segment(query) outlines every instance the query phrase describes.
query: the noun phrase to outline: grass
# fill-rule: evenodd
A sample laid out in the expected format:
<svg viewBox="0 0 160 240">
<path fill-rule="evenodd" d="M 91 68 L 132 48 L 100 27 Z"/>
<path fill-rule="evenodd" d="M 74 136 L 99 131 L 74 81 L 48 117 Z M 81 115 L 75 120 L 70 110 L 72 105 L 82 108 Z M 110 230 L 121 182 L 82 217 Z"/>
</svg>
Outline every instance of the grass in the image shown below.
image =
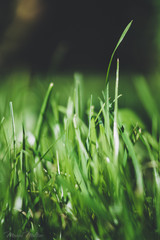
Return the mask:
<svg viewBox="0 0 160 240">
<path fill-rule="evenodd" d="M 118 109 L 118 102 L 122 97 L 118 97 L 119 63 L 117 61 L 117 69 L 115 91 L 115 96 L 112 101 L 108 95 L 99 99 L 99 109 L 93 106 L 93 96 L 86 105 L 82 103 L 81 80 L 81 75 L 75 74 L 75 86 L 65 106 L 59 105 L 56 99 L 53 84 L 50 84 L 39 112 L 39 118 L 34 108 L 36 121 L 29 121 L 31 111 L 27 110 L 26 119 L 22 119 L 14 109 L 14 102 L 6 105 L 6 109 L 1 110 L 0 137 L 0 155 L 1 159 L 0 182 L 1 195 L 0 200 L 1 209 L 0 214 L 1 225 L 0 230 L 0 239 L 24 238 L 60 239 L 158 239 L 160 235 L 160 218 L 159 214 L 160 194 L 159 153 L 159 111 L 150 92 L 146 81 L 142 78 L 136 82 L 137 91 L 151 120 L 152 126 L 151 134 L 147 131 L 145 125 L 139 117 L 129 110 Z M 27 129 L 27 121 L 35 123 L 33 128 Z M 27 95 L 21 94 L 26 98 L 26 102 L 31 103 Z M 44 93 L 39 84 L 39 90 Z M 31 96 L 33 101 L 36 96 Z"/>
<path fill-rule="evenodd" d="M 80 73 L 74 75 L 75 84 L 73 90 L 69 90 L 68 99 L 62 106 L 61 101 L 63 93 L 58 97 L 55 92 L 56 84 L 49 84 L 48 91 L 45 83 L 36 81 L 31 83 L 24 79 L 20 84 L 14 84 L 16 80 L 8 81 L 1 87 L 0 125 L 0 159 L 1 163 L 0 174 L 0 239 L 57 239 L 82 239 L 86 240 L 111 239 L 160 239 L 160 182 L 159 159 L 160 149 L 159 130 L 159 110 L 146 81 L 141 76 L 135 83 L 136 89 L 150 122 L 152 128 L 149 132 L 142 120 L 132 110 L 119 109 L 118 105 L 123 97 L 118 93 L 119 85 L 119 59 L 117 63 L 115 93 L 114 97 L 110 97 L 110 89 L 107 76 L 107 84 L 102 95 L 94 106 L 94 96 L 90 97 L 86 104 L 83 100 L 82 81 Z M 11 89 L 6 97 L 6 90 Z"/>
</svg>

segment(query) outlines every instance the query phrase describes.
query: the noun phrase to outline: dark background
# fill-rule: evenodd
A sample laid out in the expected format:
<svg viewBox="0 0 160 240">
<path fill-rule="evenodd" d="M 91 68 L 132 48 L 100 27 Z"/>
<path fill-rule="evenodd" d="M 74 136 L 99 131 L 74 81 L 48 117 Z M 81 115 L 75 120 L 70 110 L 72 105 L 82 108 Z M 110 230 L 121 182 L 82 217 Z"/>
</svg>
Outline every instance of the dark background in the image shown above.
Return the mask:
<svg viewBox="0 0 160 240">
<path fill-rule="evenodd" d="M 133 20 L 132 26 L 123 42 L 117 52 L 116 57 L 120 57 L 121 67 L 122 71 L 131 71 L 143 73 L 147 73 L 156 69 L 159 62 L 158 58 L 159 52 L 158 38 L 159 18 L 159 3 L 155 0 L 132 0 L 92 1 L 55 1 L 51 0 L 39 1 L 39 5 L 43 5 L 43 12 L 37 20 L 28 22 L 21 19 L 16 18 L 15 11 L 17 7 L 17 2 L 6 0 L 0 2 L 0 71 L 10 71 L 14 69 L 27 68 L 34 72 L 59 71 L 73 70 L 102 71 L 106 70 L 110 57 L 121 34 L 128 23 Z"/>
</svg>

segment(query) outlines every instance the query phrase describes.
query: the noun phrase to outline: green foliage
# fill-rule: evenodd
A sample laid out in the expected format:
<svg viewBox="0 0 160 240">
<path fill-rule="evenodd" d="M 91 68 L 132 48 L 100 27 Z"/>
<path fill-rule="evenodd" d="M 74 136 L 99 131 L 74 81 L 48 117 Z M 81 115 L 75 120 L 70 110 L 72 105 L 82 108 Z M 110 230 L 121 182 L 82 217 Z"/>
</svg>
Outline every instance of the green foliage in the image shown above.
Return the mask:
<svg viewBox="0 0 160 240">
<path fill-rule="evenodd" d="M 20 120 L 17 116 L 18 112 L 16 104 L 10 103 L 10 115 L 7 110 L 0 112 L 1 119 L 0 126 L 0 187 L 1 191 L 0 200 L 0 239 L 4 239 L 16 237 L 30 239 L 34 238 L 53 239 L 114 239 L 158 239 L 160 235 L 160 184 L 159 161 L 159 123 L 157 119 L 157 125 L 153 124 L 153 130 L 151 134 L 146 130 L 145 126 L 138 116 L 130 110 L 118 110 L 118 100 L 119 62 L 117 62 L 117 70 L 115 92 L 115 98 L 113 102 L 109 101 L 109 96 L 105 96 L 107 100 L 101 100 L 99 109 L 95 108 L 91 98 L 88 107 L 82 104 L 81 78 L 80 74 L 75 74 L 75 89 L 69 96 L 68 101 L 65 106 L 59 105 L 54 89 L 51 97 L 52 83 L 49 87 L 46 96 L 41 85 L 35 85 L 39 90 L 34 95 L 41 94 L 45 98 L 41 108 L 38 106 L 40 114 L 35 110 L 35 118 L 39 119 L 31 129 L 26 128 L 29 118 Z M 152 121 L 158 117 L 158 110 L 154 104 L 154 101 L 144 78 L 136 83 L 138 93 Z M 28 93 L 33 95 L 33 87 Z M 32 100 L 26 97 L 27 102 Z M 5 109 L 9 109 L 9 104 Z"/>
<path fill-rule="evenodd" d="M 104 99 L 99 99 L 99 109 L 94 105 L 92 95 L 87 106 L 83 101 L 81 83 L 82 75 L 74 74 L 75 84 L 74 91 L 70 91 L 67 102 L 62 106 L 59 101 L 55 91 L 52 97 L 53 82 L 49 86 L 46 95 L 43 87 L 47 87 L 45 82 L 35 82 L 31 84 L 25 77 L 21 83 L 12 76 L 12 81 L 7 81 L 5 90 L 2 86 L 0 97 L 3 103 L 0 107 L 0 221 L 0 239 L 22 238 L 27 239 L 84 239 L 88 240 L 109 239 L 160 239 L 160 186 L 159 155 L 160 151 L 159 132 L 159 110 L 144 78 L 140 77 L 135 83 L 137 91 L 152 124 L 152 132 L 148 132 L 139 116 L 129 109 L 118 109 L 119 97 L 118 93 L 119 77 L 119 59 L 117 63 L 115 94 L 114 99 L 111 103 L 108 76 L 111 63 L 116 50 L 130 28 L 131 22 L 124 31 L 112 55 L 109 65 L 106 78 L 106 87 L 103 94 Z M 9 88 L 12 90 L 7 98 L 3 96 Z"/>
</svg>

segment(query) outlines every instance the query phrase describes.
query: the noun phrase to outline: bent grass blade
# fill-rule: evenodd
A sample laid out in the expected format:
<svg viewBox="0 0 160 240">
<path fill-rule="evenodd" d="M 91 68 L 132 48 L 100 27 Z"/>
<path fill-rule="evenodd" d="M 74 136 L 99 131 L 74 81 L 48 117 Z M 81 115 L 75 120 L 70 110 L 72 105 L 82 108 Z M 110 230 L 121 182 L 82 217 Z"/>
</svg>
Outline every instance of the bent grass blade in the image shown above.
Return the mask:
<svg viewBox="0 0 160 240">
<path fill-rule="evenodd" d="M 114 50 L 111 56 L 108 67 L 106 77 L 106 86 L 108 84 L 109 80 L 109 74 L 112 61 L 115 53 L 117 49 L 123 40 L 127 33 L 130 28 L 133 21 L 133 19 L 127 26 L 123 32 Z"/>
</svg>

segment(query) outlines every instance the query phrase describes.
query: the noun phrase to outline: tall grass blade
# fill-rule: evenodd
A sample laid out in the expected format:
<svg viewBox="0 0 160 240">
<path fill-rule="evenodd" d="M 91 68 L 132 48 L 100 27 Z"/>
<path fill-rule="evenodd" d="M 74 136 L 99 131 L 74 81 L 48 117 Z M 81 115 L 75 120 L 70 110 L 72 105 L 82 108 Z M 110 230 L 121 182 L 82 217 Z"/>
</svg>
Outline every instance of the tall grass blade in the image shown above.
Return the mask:
<svg viewBox="0 0 160 240">
<path fill-rule="evenodd" d="M 74 74 L 75 84 L 75 112 L 78 117 L 81 117 L 82 113 L 82 103 L 81 88 L 81 84 L 82 78 L 81 74 L 77 73 Z"/>
<path fill-rule="evenodd" d="M 91 150 L 90 148 L 91 152 L 91 156 L 93 157 L 96 151 L 96 143 L 97 139 L 96 134 L 96 129 L 94 115 L 94 106 L 91 106 L 91 114 L 90 129 L 90 138 Z"/>
<path fill-rule="evenodd" d="M 22 172 L 24 176 L 24 182 L 26 188 L 26 154 L 25 153 L 26 149 L 26 145 L 25 132 L 24 125 L 22 125 L 23 138 L 22 145 Z"/>
<path fill-rule="evenodd" d="M 105 127 L 107 138 L 109 144 L 110 146 L 111 138 L 111 134 L 110 121 L 110 117 L 109 108 L 110 104 L 109 99 L 109 81 L 106 87 L 106 91 L 105 94 L 106 92 L 105 99 L 106 103 L 105 110 L 105 114 L 104 119 L 105 123 Z"/>
<path fill-rule="evenodd" d="M 107 71 L 106 78 L 106 86 L 108 84 L 109 80 L 109 74 L 112 61 L 115 53 L 117 49 L 123 40 L 127 33 L 130 28 L 133 21 L 133 19 L 127 26 L 123 32 L 114 50 L 111 56 Z"/>
<path fill-rule="evenodd" d="M 43 102 L 40 112 L 37 124 L 35 132 L 36 140 L 36 150 L 37 150 L 39 145 L 42 129 L 44 121 L 48 106 L 49 101 L 51 94 L 54 84 L 52 83 L 51 82 L 49 86 Z"/>
<path fill-rule="evenodd" d="M 12 127 L 13 141 L 13 147 L 14 155 L 14 159 L 16 159 L 16 138 L 15 123 L 13 109 L 13 105 L 11 101 L 10 103 L 10 109 L 12 121 Z"/>
<path fill-rule="evenodd" d="M 113 133 L 114 137 L 113 135 L 114 141 L 114 159 L 116 163 L 118 159 L 119 147 L 119 141 L 118 126 L 118 92 L 119 76 L 119 59 L 117 59 L 117 64 L 116 79 L 115 94 L 115 99 L 114 114 L 114 124 Z"/>
</svg>

